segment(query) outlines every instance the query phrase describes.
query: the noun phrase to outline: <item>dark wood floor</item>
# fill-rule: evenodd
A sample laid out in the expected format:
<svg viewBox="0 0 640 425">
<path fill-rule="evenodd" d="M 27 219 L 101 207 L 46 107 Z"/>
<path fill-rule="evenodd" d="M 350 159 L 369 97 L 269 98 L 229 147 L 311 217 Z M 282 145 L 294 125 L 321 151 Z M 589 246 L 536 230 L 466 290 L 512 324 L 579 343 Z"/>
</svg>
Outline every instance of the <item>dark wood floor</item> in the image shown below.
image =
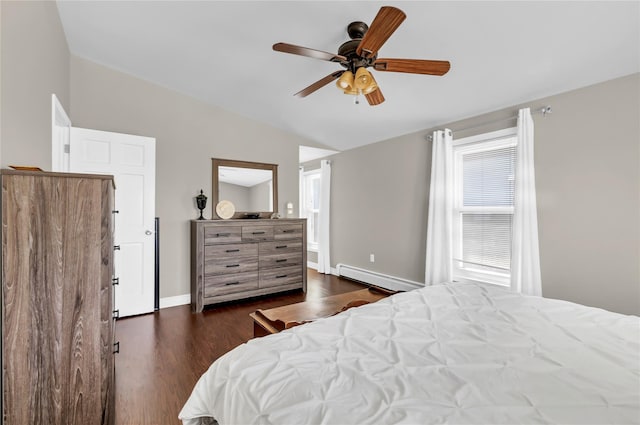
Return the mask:
<svg viewBox="0 0 640 425">
<path fill-rule="evenodd" d="M 116 324 L 116 337 L 120 344 L 120 353 L 116 355 L 116 425 L 170 425 L 179 424 L 177 416 L 200 376 L 218 357 L 253 337 L 253 323 L 248 314 L 259 308 L 266 309 L 311 299 L 317 299 L 336 294 L 362 289 L 363 285 L 333 276 L 320 274 L 309 268 L 308 275 L 308 290 L 306 294 L 300 291 L 228 304 L 210 309 L 200 314 L 192 314 L 188 305 L 163 309 L 156 313 L 118 320 Z"/>
</svg>

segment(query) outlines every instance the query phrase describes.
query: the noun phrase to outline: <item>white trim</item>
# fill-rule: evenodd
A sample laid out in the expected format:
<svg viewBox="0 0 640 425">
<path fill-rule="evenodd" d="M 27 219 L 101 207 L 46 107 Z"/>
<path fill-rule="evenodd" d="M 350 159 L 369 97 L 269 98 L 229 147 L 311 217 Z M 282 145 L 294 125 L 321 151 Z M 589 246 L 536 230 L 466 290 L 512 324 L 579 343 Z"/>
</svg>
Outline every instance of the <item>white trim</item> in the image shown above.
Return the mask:
<svg viewBox="0 0 640 425">
<path fill-rule="evenodd" d="M 315 262 L 307 261 L 307 267 L 313 269 L 317 271 L 318 268 L 318 264 Z M 337 269 L 332 267 L 331 266 L 330 273 L 331 274 L 336 276 L 340 276 Z"/>
<path fill-rule="evenodd" d="M 184 294 L 182 295 L 160 298 L 160 309 L 172 307 L 182 305 L 191 304 L 191 294 Z"/>
<path fill-rule="evenodd" d="M 485 146 L 485 144 L 493 140 L 497 140 L 510 137 L 517 136 L 517 127 L 512 127 L 487 133 L 484 133 L 476 135 L 458 139 L 454 139 L 452 146 L 456 147 L 462 145 L 466 145 L 472 143 L 476 143 L 481 142 Z"/>
<path fill-rule="evenodd" d="M 424 287 L 424 283 L 417 282 L 410 280 L 389 275 L 352 266 L 339 263 L 336 267 L 337 275 L 353 279 L 359 281 L 391 290 L 399 290 L 406 291 Z"/>
<path fill-rule="evenodd" d="M 51 161 L 51 171 L 65 172 L 69 171 L 69 152 L 65 150 L 65 146 L 69 146 L 70 142 L 70 129 L 72 124 L 70 119 L 56 95 L 52 94 L 51 132 Z"/>
</svg>

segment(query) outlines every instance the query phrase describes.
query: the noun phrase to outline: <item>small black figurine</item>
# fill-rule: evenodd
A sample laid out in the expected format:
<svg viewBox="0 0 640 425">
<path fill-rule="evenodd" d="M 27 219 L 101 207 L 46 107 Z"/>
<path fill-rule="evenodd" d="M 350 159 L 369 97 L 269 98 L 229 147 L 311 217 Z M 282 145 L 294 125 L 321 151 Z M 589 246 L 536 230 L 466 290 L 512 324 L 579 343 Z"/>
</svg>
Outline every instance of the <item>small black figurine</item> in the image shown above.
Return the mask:
<svg viewBox="0 0 640 425">
<path fill-rule="evenodd" d="M 203 210 L 206 208 L 207 198 L 203 193 L 203 190 L 201 190 L 199 195 L 197 197 L 196 195 L 196 200 L 197 206 L 200 211 L 200 215 L 198 219 L 199 220 L 204 220 L 203 214 Z"/>
</svg>

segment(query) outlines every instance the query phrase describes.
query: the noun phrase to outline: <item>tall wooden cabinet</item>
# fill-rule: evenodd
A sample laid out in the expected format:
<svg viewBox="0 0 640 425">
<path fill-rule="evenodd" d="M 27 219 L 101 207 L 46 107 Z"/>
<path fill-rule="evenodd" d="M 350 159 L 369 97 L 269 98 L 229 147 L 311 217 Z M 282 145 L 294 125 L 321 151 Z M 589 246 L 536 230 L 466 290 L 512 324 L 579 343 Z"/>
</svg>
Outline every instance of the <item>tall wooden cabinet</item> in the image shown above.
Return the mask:
<svg viewBox="0 0 640 425">
<path fill-rule="evenodd" d="M 2 190 L 2 310 L 3 424 L 114 424 L 114 347 L 113 266 L 113 229 L 114 190 L 113 177 L 107 176 L 2 170 L 0 174 Z"/>
</svg>

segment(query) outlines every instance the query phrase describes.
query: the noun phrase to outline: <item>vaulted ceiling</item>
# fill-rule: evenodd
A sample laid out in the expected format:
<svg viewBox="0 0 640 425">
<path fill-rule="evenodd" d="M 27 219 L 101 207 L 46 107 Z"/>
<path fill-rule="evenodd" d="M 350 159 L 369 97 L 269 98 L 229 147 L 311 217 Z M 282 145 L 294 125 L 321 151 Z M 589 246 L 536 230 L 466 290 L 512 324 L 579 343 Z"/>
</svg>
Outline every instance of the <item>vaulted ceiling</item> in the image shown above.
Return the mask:
<svg viewBox="0 0 640 425">
<path fill-rule="evenodd" d="M 640 71 L 640 2 L 592 1 L 577 2 L 537 1 L 417 1 L 384 3 L 368 1 L 58 1 L 58 7 L 71 53 L 172 89 L 242 115 L 303 136 L 333 149 L 344 150 L 397 136 Z M 364 100 L 358 105 L 331 84 L 302 99 L 292 95 L 340 68 L 340 64 L 272 51 L 273 43 L 284 42 L 334 53 L 348 38 L 345 27 L 354 20 L 370 24 L 383 4 L 401 8 L 408 17 L 379 51 L 379 57 L 450 60 L 452 70 L 443 77 L 372 71 L 387 101 L 373 108 Z"/>
</svg>

